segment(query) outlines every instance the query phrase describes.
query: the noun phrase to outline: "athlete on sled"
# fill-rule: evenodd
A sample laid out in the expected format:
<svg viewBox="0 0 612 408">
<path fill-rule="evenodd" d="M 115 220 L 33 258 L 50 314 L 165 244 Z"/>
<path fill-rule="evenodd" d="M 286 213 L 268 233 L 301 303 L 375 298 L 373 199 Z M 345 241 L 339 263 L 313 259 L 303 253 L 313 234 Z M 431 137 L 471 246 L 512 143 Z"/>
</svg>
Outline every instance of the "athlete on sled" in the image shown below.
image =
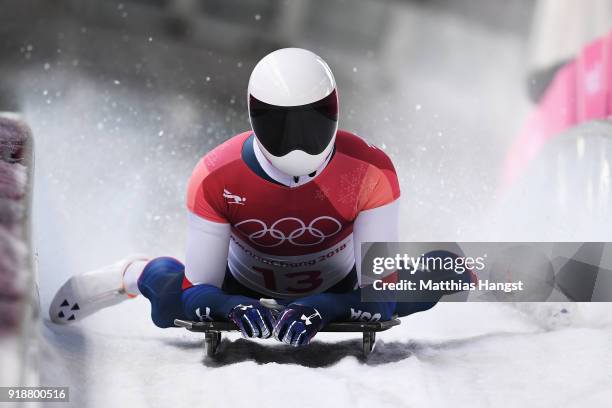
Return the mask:
<svg viewBox="0 0 612 408">
<path fill-rule="evenodd" d="M 175 319 L 198 321 L 232 320 L 246 337 L 273 338 L 295 346 L 307 345 L 318 331 L 329 322 L 359 320 L 365 321 L 388 320 L 395 314 L 402 316 L 431 308 L 436 302 L 362 302 L 360 263 L 361 242 L 398 241 L 400 187 L 393 164 L 385 153 L 352 133 L 338 129 L 338 94 L 334 77 L 328 65 L 318 56 L 304 49 L 286 48 L 268 54 L 254 67 L 248 86 L 248 107 L 252 129 L 231 138 L 205 155 L 195 167 L 187 191 L 188 237 L 184 264 L 173 258 L 132 257 L 105 268 L 70 278 L 61 288 L 51 304 L 50 317 L 55 323 L 67 323 L 80 320 L 100 309 L 141 294 L 151 301 L 151 318 L 161 328 L 173 327 Z M 271 298 L 286 306 L 278 317 L 260 303 L 259 298 Z M 393 273 L 383 278 L 393 280 L 397 276 Z"/>
</svg>

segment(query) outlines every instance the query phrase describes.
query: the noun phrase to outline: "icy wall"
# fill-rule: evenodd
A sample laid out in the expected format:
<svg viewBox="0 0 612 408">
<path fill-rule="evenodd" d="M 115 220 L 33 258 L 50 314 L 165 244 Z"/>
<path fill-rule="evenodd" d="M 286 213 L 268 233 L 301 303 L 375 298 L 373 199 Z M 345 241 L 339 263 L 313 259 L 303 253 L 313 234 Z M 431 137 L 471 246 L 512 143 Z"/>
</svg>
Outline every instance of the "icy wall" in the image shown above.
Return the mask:
<svg viewBox="0 0 612 408">
<path fill-rule="evenodd" d="M 0 367 L 0 384 L 20 384 L 22 380 L 23 357 L 29 344 L 25 337 L 31 333 L 32 321 L 34 282 L 32 264 L 29 214 L 31 195 L 30 183 L 31 149 L 31 136 L 29 128 L 14 115 L 0 113 Z"/>
</svg>

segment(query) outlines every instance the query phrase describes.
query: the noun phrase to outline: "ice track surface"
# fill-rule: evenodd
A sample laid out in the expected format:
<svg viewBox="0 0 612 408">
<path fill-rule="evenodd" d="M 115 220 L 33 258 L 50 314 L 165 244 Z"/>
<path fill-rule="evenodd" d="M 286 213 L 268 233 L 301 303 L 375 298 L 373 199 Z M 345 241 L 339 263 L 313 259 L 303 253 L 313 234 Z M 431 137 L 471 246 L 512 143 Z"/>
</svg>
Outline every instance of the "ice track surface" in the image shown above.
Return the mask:
<svg viewBox="0 0 612 408">
<path fill-rule="evenodd" d="M 568 327 L 546 329 L 554 325 L 510 305 L 486 303 L 440 304 L 429 312 L 402 319 L 402 326 L 380 334 L 376 347 L 367 363 L 360 360 L 360 334 L 319 334 L 308 348 L 298 351 L 271 340 L 252 342 L 233 334 L 225 337 L 217 361 L 204 362 L 201 347 L 202 335 L 179 329 L 157 329 L 148 319 L 148 302 L 142 297 L 115 306 L 72 326 L 55 326 L 47 320 L 42 322 L 42 383 L 48 385 L 69 385 L 72 406 L 105 407 L 114 405 L 136 407 L 195 406 L 338 407 L 446 407 L 450 405 L 476 407 L 605 407 L 612 398 L 612 320 L 605 305 L 577 304 Z"/>
</svg>

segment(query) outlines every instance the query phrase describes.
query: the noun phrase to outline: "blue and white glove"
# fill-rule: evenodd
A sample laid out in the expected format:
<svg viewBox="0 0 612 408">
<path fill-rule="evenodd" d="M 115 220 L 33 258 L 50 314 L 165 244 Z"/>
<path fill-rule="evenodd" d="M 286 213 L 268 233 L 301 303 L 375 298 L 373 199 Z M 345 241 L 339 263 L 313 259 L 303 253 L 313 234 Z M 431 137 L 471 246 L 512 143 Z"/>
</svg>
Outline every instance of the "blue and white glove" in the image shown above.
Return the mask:
<svg viewBox="0 0 612 408">
<path fill-rule="evenodd" d="M 309 306 L 290 304 L 281 314 L 277 320 L 274 330 L 274 336 L 277 340 L 296 347 L 307 345 L 323 326 L 323 318 L 317 310 Z"/>
<path fill-rule="evenodd" d="M 267 338 L 271 337 L 275 321 L 275 320 L 270 310 L 259 304 L 239 304 L 232 309 L 229 315 L 229 317 L 239 328 L 244 338 Z"/>
</svg>

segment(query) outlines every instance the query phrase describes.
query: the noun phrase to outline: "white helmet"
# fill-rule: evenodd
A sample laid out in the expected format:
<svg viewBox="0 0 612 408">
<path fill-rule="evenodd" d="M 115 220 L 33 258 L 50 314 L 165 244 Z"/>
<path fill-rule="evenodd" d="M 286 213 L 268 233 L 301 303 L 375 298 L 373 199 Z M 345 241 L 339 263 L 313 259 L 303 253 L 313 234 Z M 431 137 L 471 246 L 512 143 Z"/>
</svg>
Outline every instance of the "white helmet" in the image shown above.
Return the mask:
<svg viewBox="0 0 612 408">
<path fill-rule="evenodd" d="M 338 112 L 338 100 L 335 80 L 329 66 L 317 55 L 307 50 L 296 48 L 285 48 L 273 52 L 264 57 L 255 67 L 250 78 L 248 88 L 249 98 L 248 102 L 250 121 L 258 143 L 263 153 L 275 168 L 291 176 L 301 176 L 313 173 L 321 166 L 333 150 L 337 128 Z"/>
</svg>

